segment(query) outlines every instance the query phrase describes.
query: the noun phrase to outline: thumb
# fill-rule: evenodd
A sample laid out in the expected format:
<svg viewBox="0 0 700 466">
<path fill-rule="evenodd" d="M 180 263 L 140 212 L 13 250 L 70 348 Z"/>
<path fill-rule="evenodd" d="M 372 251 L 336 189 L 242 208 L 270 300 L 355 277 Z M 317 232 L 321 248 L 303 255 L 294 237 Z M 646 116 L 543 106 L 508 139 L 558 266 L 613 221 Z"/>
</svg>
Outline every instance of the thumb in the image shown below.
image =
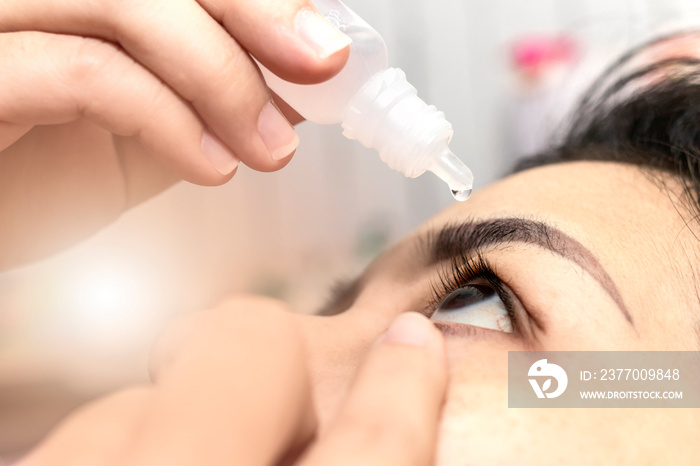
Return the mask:
<svg viewBox="0 0 700 466">
<path fill-rule="evenodd" d="M 230 34 L 251 54 L 273 73 L 286 80 L 301 84 L 311 84 L 325 81 L 339 72 L 345 64 L 349 55 L 350 38 L 339 30 L 323 17 L 310 0 L 258 0 L 254 2 L 247 0 L 235 0 L 224 2 L 213 0 L 198 0 L 209 14 L 223 24 Z"/>
</svg>

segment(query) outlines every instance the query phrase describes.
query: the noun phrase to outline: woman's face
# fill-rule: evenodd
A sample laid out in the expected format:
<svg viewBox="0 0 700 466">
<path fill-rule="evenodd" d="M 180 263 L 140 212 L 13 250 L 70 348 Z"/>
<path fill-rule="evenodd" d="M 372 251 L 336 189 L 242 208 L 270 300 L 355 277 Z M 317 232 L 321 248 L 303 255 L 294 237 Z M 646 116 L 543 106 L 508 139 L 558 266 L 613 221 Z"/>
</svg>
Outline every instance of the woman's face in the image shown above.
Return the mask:
<svg viewBox="0 0 700 466">
<path fill-rule="evenodd" d="M 669 199 L 677 200 L 677 186 L 669 179 L 664 188 L 634 167 L 610 163 L 580 162 L 543 167 L 517 174 L 474 194 L 468 202 L 453 204 L 373 264 L 357 282 L 340 293 L 327 311 L 341 314 L 330 317 L 302 317 L 310 347 L 320 421 L 330 419 L 364 351 L 397 313 L 409 311 L 432 313 L 439 304 L 451 311 L 433 316 L 451 316 L 465 323 L 438 324 L 446 336 L 451 376 L 438 455 L 440 465 L 516 463 L 520 464 L 621 463 L 642 464 L 676 458 L 690 462 L 700 456 L 697 439 L 700 428 L 698 409 L 508 409 L 507 404 L 507 351 L 515 350 L 698 350 L 699 282 L 696 267 L 700 242 L 683 218 L 690 216 Z M 464 291 L 445 299 L 449 293 L 467 285 Z"/>
</svg>

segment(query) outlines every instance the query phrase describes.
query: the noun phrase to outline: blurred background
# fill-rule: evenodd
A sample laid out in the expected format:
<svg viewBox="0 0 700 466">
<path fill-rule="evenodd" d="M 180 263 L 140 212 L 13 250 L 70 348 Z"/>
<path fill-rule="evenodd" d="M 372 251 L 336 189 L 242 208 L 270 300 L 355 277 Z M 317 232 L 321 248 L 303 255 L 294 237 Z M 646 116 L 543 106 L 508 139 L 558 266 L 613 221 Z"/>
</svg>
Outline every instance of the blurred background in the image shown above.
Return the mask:
<svg viewBox="0 0 700 466">
<path fill-rule="evenodd" d="M 374 153 L 342 137 L 340 128 L 303 123 L 297 128 L 302 141 L 291 164 L 279 173 L 261 174 L 242 167 L 229 185 L 207 189 L 182 183 L 123 216 L 118 222 L 77 247 L 37 264 L 0 275 L 0 466 L 6 466 L 33 445 L 71 409 L 109 390 L 147 379 L 146 363 L 151 342 L 168 321 L 178 314 L 211 306 L 228 294 L 242 291 L 266 294 L 285 300 L 299 312 L 312 312 L 322 303 L 335 279 L 352 276 L 375 256 L 453 200 L 445 185 L 429 173 L 413 181 L 387 168 Z M 477 189 L 505 174 L 516 159 L 545 146 L 575 99 L 589 81 L 616 53 L 662 29 L 697 19 L 700 6 L 692 0 L 346 0 L 348 4 L 382 34 L 387 44 L 391 65 L 402 68 L 423 99 L 441 109 L 456 129 L 451 147 L 474 171 Z"/>
</svg>

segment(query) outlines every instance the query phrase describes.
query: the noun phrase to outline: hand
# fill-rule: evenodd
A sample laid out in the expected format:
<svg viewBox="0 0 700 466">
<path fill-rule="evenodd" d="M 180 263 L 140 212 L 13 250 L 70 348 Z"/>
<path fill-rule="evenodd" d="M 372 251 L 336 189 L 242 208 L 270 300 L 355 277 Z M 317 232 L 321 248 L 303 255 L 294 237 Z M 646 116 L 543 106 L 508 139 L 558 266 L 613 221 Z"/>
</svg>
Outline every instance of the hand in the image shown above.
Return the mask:
<svg viewBox="0 0 700 466">
<path fill-rule="evenodd" d="M 440 411 L 446 388 L 446 359 L 441 334 L 423 317 L 413 313 L 401 315 L 369 351 L 340 409 L 327 428 L 319 434 L 313 410 L 306 351 L 296 317 L 269 300 L 247 298 L 231 301 L 215 310 L 183 319 L 164 336 L 154 352 L 154 387 L 129 390 L 97 402 L 74 415 L 19 466 L 51 466 L 74 465 L 187 466 L 191 465 L 228 466 L 290 465 L 305 466 L 339 465 L 416 466 L 432 464 Z"/>
<path fill-rule="evenodd" d="M 85 237 L 113 220 L 124 210 L 162 190 L 180 178 L 202 185 L 219 185 L 231 179 L 240 160 L 255 170 L 270 171 L 283 167 L 290 159 L 298 140 L 288 121 L 279 113 L 250 54 L 284 79 L 304 83 L 321 82 L 338 72 L 348 57 L 347 39 L 317 14 L 309 0 L 97 0 L 3 0 L 0 4 L 0 180 L 0 243 L 8 245 L 0 256 L 0 270 L 42 257 Z"/>
</svg>

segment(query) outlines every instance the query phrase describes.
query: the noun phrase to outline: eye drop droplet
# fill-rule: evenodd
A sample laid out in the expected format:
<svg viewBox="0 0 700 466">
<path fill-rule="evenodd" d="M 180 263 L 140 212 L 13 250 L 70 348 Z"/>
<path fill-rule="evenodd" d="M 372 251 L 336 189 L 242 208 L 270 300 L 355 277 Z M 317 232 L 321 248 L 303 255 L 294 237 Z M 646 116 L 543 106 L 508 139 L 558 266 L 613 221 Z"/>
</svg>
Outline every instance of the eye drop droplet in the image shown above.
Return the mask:
<svg viewBox="0 0 700 466">
<path fill-rule="evenodd" d="M 454 198 L 458 201 L 462 202 L 467 200 L 470 196 L 472 192 L 472 190 L 471 189 L 463 190 L 456 190 L 452 189 L 451 192 Z"/>
</svg>

